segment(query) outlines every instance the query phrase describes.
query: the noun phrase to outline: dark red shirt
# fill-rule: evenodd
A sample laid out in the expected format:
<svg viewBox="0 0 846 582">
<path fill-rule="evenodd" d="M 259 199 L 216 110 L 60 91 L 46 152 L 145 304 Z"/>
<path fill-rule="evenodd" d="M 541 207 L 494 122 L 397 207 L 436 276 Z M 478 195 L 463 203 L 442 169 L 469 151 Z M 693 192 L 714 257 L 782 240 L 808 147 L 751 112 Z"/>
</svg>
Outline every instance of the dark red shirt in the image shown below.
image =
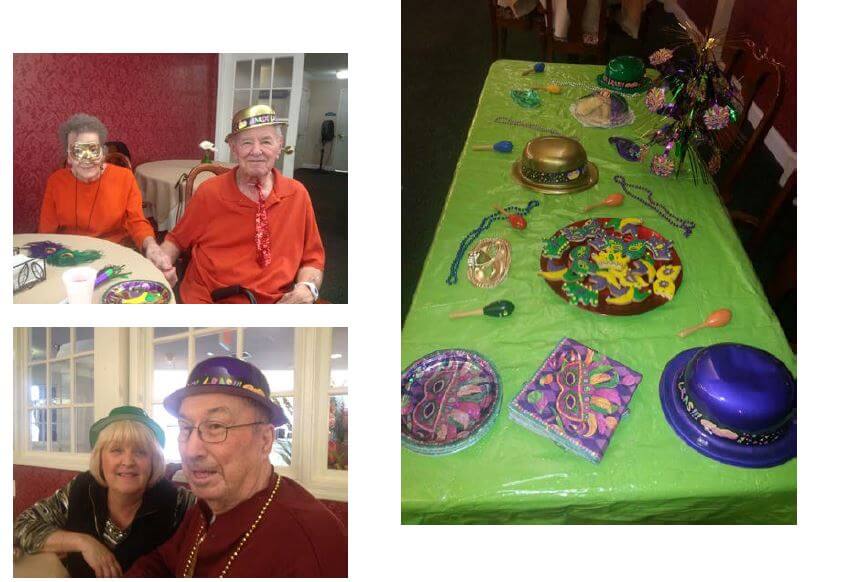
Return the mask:
<svg viewBox="0 0 846 582">
<path fill-rule="evenodd" d="M 293 480 L 283 477 L 275 496 L 259 524 L 231 564 L 226 577 L 347 577 L 347 529 L 327 508 Z M 213 513 L 202 499 L 187 512 L 179 528 L 169 540 L 152 552 L 138 559 L 124 576 L 129 577 L 182 577 L 192 549 L 197 541 L 201 525 L 206 527 L 207 536 L 198 548 L 198 555 L 193 576 L 211 578 L 219 576 L 243 535 L 255 521 L 272 490 L 276 480 L 274 474 L 268 487 L 231 510 L 219 515 L 209 524 Z"/>
</svg>

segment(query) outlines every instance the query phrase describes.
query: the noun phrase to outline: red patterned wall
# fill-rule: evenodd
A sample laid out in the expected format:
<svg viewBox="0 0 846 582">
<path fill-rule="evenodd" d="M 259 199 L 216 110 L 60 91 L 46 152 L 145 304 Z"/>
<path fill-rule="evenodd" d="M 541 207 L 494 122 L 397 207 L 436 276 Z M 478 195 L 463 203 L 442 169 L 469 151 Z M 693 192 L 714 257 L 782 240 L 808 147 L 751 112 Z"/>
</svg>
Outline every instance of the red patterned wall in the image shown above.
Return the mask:
<svg viewBox="0 0 846 582">
<path fill-rule="evenodd" d="M 37 501 L 51 495 L 70 481 L 79 472 L 23 465 L 13 464 L 13 477 L 15 484 L 15 491 L 13 511 L 13 516 L 17 517 L 21 512 Z M 348 504 L 344 502 L 325 500 L 321 500 L 327 507 L 334 514 L 346 525 L 348 524 Z M 169 466 L 168 473 L 171 477 L 177 465 Z"/>
<path fill-rule="evenodd" d="M 752 40 L 760 47 L 769 47 L 770 55 L 785 66 L 784 74 L 786 91 L 783 102 L 774 122 L 774 126 L 795 152 L 796 150 L 797 103 L 796 98 L 797 68 L 796 54 L 797 24 L 796 0 L 769 0 L 765 3 L 758 0 L 735 0 L 727 35 L 729 39 L 748 38 Z M 716 0 L 677 0 L 679 4 L 701 31 L 711 26 L 716 6 Z M 762 9 L 763 3 L 767 8 Z"/>
<path fill-rule="evenodd" d="M 129 147 L 134 165 L 153 160 L 199 157 L 198 143 L 205 139 L 214 140 L 218 63 L 217 54 L 15 54 L 13 62 L 14 146 L 14 232 L 33 232 L 36 228 L 46 179 L 63 158 L 57 135 L 58 126 L 72 114 L 82 111 L 96 116 L 109 128 L 109 139 L 123 141 Z"/>
<path fill-rule="evenodd" d="M 774 126 L 795 152 L 797 147 L 797 90 L 797 51 L 796 47 L 797 35 L 797 9 L 795 0 L 768 0 L 765 11 L 761 9 L 760 3 L 752 0 L 736 0 L 728 33 L 729 38 L 747 37 L 761 47 L 768 47 L 771 56 L 784 65 L 785 85 L 785 95 L 779 111 L 774 121 Z"/>
<path fill-rule="evenodd" d="M 678 0 L 678 5 L 682 8 L 693 23 L 702 31 L 706 29 L 710 29 L 713 19 L 717 4 L 717 0 Z M 737 0 L 741 2 L 744 0 Z"/>
</svg>

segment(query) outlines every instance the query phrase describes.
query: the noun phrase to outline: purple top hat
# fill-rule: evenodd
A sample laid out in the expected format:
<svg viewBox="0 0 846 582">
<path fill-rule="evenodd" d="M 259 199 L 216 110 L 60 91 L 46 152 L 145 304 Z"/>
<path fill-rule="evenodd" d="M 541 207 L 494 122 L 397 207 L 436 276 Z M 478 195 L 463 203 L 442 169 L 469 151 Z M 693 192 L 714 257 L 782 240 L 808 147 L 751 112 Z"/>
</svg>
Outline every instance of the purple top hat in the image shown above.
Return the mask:
<svg viewBox="0 0 846 582">
<path fill-rule="evenodd" d="M 282 408 L 270 398 L 270 388 L 266 377 L 256 366 L 233 357 L 223 356 L 210 358 L 195 365 L 189 376 L 186 386 L 175 391 L 164 399 L 164 407 L 176 417 L 183 399 L 193 395 L 213 393 L 224 393 L 249 399 L 266 408 L 271 416 L 270 420 L 274 427 L 281 426 L 289 422 Z"/>
<path fill-rule="evenodd" d="M 724 343 L 684 351 L 674 357 L 665 368 L 660 381 L 660 394 L 663 411 L 669 424 L 686 443 L 704 455 L 724 463 L 738 466 L 760 468 L 780 465 L 796 456 L 796 381 L 783 363 L 772 355 L 759 349 L 737 343 Z"/>
</svg>

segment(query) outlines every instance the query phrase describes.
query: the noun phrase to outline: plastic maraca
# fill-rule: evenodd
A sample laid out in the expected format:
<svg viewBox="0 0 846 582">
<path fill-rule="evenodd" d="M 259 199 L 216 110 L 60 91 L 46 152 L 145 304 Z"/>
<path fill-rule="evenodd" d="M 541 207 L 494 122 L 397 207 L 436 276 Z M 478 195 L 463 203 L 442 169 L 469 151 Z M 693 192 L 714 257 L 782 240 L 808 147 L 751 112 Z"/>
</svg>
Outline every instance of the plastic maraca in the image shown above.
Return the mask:
<svg viewBox="0 0 846 582">
<path fill-rule="evenodd" d="M 714 311 L 707 317 L 705 321 L 697 325 L 684 329 L 678 333 L 678 337 L 684 338 L 697 331 L 706 327 L 710 327 L 714 328 L 718 327 L 722 327 L 728 324 L 732 318 L 732 313 L 728 308 L 723 308 Z"/>
<path fill-rule="evenodd" d="M 544 63 L 535 63 L 533 67 L 528 69 L 523 72 L 521 76 L 525 76 L 530 74 L 534 72 L 535 73 L 541 73 L 545 71 L 545 67 Z"/>
<path fill-rule="evenodd" d="M 506 317 L 511 315 L 515 308 L 514 304 L 507 300 L 500 300 L 491 303 L 481 308 L 467 311 L 459 311 L 450 313 L 449 316 L 452 319 L 467 317 L 484 315 L 492 317 Z"/>
<path fill-rule="evenodd" d="M 556 94 L 554 95 L 560 94 L 562 90 L 560 86 L 555 84 L 550 84 L 542 88 L 538 86 L 532 88 L 536 90 L 541 90 L 546 91 L 550 94 Z"/>
<path fill-rule="evenodd" d="M 472 146 L 472 151 L 488 151 L 492 150 L 501 153 L 511 153 L 513 150 L 513 143 L 507 140 L 503 140 L 492 144 L 480 144 Z"/>
<path fill-rule="evenodd" d="M 624 198 L 621 193 L 615 193 L 606 197 L 602 202 L 588 206 L 583 209 L 583 212 L 587 212 L 596 208 L 603 206 L 613 207 L 620 206 L 623 202 Z"/>
<path fill-rule="evenodd" d="M 493 207 L 502 215 L 507 217 L 510 223 L 513 228 L 519 230 L 523 230 L 527 227 L 527 223 L 524 217 L 517 214 L 509 214 L 504 210 L 498 206 Z"/>
</svg>

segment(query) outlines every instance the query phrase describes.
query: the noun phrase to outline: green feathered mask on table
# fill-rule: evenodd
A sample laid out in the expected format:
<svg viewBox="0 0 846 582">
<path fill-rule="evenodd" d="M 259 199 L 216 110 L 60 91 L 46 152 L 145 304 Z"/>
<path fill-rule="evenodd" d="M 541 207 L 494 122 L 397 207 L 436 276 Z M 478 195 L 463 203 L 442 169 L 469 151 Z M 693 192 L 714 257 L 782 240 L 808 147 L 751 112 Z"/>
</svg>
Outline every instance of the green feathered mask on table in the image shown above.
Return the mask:
<svg viewBox="0 0 846 582">
<path fill-rule="evenodd" d="M 91 250 L 78 251 L 68 248 L 61 244 L 50 241 L 36 241 L 27 244 L 25 247 L 28 255 L 33 258 L 42 258 L 50 265 L 60 267 L 69 267 L 91 262 L 100 259 L 102 255 L 101 251 Z"/>
</svg>

